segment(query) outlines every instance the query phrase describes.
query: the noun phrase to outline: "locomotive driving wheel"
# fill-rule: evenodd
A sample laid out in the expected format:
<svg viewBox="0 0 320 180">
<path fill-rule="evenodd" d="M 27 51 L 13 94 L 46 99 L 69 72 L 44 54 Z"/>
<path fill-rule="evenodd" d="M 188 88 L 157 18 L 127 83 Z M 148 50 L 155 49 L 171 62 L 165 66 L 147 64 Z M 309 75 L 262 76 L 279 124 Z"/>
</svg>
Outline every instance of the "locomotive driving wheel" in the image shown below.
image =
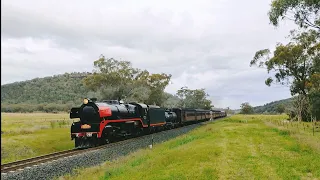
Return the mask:
<svg viewBox="0 0 320 180">
<path fill-rule="evenodd" d="M 136 130 L 135 137 L 139 137 L 139 136 L 143 135 L 143 128 L 139 128 Z"/>
</svg>

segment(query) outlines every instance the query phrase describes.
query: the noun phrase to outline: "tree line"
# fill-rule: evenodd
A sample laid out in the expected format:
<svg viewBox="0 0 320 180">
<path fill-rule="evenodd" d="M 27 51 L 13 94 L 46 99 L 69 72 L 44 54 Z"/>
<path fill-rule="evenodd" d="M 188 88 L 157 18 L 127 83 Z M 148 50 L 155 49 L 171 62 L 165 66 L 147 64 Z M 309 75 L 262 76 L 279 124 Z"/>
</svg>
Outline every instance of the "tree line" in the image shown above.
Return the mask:
<svg viewBox="0 0 320 180">
<path fill-rule="evenodd" d="M 68 112 L 74 105 L 70 103 L 68 104 L 62 104 L 50 103 L 32 104 L 19 103 L 17 104 L 9 104 L 5 103 L 1 105 L 1 112 L 17 113 L 18 112 L 23 113 L 42 112 L 51 113 L 64 112 Z"/>
<path fill-rule="evenodd" d="M 169 108 L 173 107 L 196 108 L 209 109 L 213 106 L 208 94 L 205 91 L 205 89 L 190 89 L 187 87 L 183 87 L 176 92 L 175 96 L 165 92 L 165 88 L 169 85 L 172 75 L 164 73 L 151 73 L 146 70 L 132 67 L 131 61 L 120 61 L 113 58 L 107 58 L 103 55 L 101 55 L 98 60 L 94 61 L 94 73 L 83 79 L 83 83 L 85 87 L 94 92 L 98 99 L 113 99 L 122 100 L 125 102 L 142 102 L 148 104 Z"/>
<path fill-rule="evenodd" d="M 274 104 L 270 106 L 266 105 L 262 107 L 255 107 L 251 106 L 249 102 L 245 102 L 241 104 L 240 107 L 241 108 L 239 113 L 242 114 L 279 114 L 286 113 L 290 114 L 291 113 L 290 108 L 287 108 L 287 106 L 285 104 L 281 103 Z"/>
<path fill-rule="evenodd" d="M 183 87 L 177 91 L 174 95 L 164 91 L 169 84 L 172 76 L 165 73 L 153 74 L 147 71 L 132 67 L 131 61 L 120 61 L 113 58 L 106 58 L 102 55 L 93 63 L 94 67 L 93 73 L 66 73 L 62 75 L 56 75 L 52 77 L 40 78 L 22 82 L 18 82 L 1 86 L 2 93 L 1 96 L 1 112 L 32 112 L 37 111 L 48 112 L 69 111 L 71 107 L 80 105 L 84 97 L 90 98 L 94 97 L 100 100 L 107 99 L 113 99 L 122 100 L 126 102 L 139 102 L 154 105 L 158 105 L 167 108 L 177 107 L 188 108 L 198 108 L 209 109 L 213 106 L 208 94 L 205 91 L 205 89 L 190 89 L 187 87 Z"/>
</svg>

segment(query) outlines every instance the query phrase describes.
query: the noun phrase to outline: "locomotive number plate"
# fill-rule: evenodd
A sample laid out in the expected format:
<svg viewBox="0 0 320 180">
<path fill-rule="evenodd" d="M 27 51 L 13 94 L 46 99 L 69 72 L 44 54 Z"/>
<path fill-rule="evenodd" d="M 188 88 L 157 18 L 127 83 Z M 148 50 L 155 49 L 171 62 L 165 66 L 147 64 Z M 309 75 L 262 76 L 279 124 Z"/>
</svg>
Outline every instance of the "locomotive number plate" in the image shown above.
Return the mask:
<svg viewBox="0 0 320 180">
<path fill-rule="evenodd" d="M 81 129 L 87 129 L 91 128 L 91 126 L 87 124 L 83 124 L 85 125 L 81 125 Z"/>
</svg>

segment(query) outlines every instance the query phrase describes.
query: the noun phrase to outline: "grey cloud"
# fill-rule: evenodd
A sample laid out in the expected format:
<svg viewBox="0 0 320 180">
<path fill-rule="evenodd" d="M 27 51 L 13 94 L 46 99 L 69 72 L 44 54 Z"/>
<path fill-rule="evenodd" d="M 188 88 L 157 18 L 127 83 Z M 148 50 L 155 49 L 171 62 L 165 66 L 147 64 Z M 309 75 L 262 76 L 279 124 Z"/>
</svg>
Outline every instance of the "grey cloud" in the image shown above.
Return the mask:
<svg viewBox="0 0 320 180">
<path fill-rule="evenodd" d="M 7 0 L 2 2 L 2 14 L 1 41 L 4 47 L 0 48 L 4 55 L 1 64 L 5 67 L 2 78 L 3 82 L 9 82 L 73 71 L 91 71 L 93 62 L 102 53 L 107 57 L 131 61 L 135 67 L 148 70 L 155 73 L 163 72 L 172 74 L 174 83 L 166 89 L 172 93 L 182 86 L 186 85 L 192 88 L 200 88 L 205 87 L 217 104 L 223 106 L 238 106 L 243 100 L 248 99 L 254 103 L 260 103 L 269 98 L 282 96 L 287 93 L 287 89 L 274 89 L 276 93 L 270 94 L 270 88 L 266 89 L 263 83 L 267 72 L 254 72 L 253 68 L 249 68 L 249 61 L 257 50 L 274 46 L 277 41 L 282 41 L 292 27 L 290 24 L 276 30 L 268 23 L 267 13 L 270 2 L 249 0 L 244 1 L 220 0 L 214 2 L 207 0 L 186 2 L 182 1 L 150 1 L 144 0 L 134 1 L 71 1 L 34 1 L 11 1 Z M 12 73 L 13 68 L 18 68 L 23 76 Z"/>
<path fill-rule="evenodd" d="M 268 77 L 265 70 L 252 69 L 250 70 L 244 71 L 222 70 L 214 72 L 210 71 L 199 73 L 196 75 L 188 74 L 184 77 L 180 77 L 173 80 L 175 88 L 167 88 L 171 93 L 175 93 L 177 88 L 181 87 L 185 85 L 192 89 L 201 88 L 205 88 L 209 95 L 215 106 L 224 107 L 239 108 L 240 104 L 244 102 L 249 102 L 253 105 L 259 105 L 264 104 L 271 101 L 282 99 L 290 97 L 290 95 L 288 87 L 278 86 L 273 86 L 269 87 L 264 84 L 264 80 Z"/>
</svg>

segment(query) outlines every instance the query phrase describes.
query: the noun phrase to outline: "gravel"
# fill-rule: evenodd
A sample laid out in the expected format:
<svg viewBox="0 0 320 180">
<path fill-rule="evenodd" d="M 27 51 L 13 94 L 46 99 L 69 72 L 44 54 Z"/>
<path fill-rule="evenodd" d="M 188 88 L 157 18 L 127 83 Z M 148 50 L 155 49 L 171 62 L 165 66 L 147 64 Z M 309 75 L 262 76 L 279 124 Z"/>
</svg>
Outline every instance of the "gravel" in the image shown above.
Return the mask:
<svg viewBox="0 0 320 180">
<path fill-rule="evenodd" d="M 1 174 L 1 179 L 5 180 L 6 179 L 33 179 L 51 179 L 55 177 L 64 175 L 68 173 L 72 173 L 74 168 L 85 167 L 89 167 L 100 164 L 104 162 L 109 160 L 113 160 L 121 156 L 126 155 L 139 149 L 148 147 L 151 143 L 153 137 L 154 144 L 159 143 L 166 141 L 170 139 L 186 133 L 200 126 L 205 123 L 199 123 L 175 129 L 164 131 L 157 133 L 148 135 L 135 139 L 130 139 L 122 142 L 114 146 L 87 152 L 65 158 L 59 159 L 46 163 L 16 171 L 5 174 Z"/>
</svg>

